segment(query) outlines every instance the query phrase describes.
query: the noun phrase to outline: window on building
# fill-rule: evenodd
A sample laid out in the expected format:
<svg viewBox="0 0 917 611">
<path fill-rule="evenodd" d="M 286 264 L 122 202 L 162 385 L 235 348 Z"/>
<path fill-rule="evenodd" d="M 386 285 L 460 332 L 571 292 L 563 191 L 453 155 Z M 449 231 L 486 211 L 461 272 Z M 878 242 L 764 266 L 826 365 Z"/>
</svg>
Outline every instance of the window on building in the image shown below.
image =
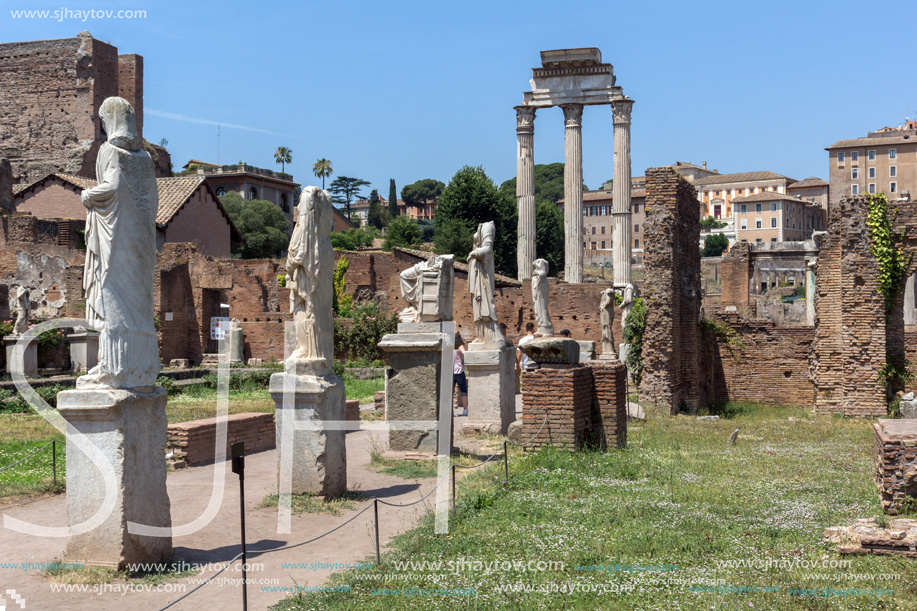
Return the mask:
<svg viewBox="0 0 917 611">
<path fill-rule="evenodd" d="M 858 168 L 854 167 L 853 167 L 851 171 L 851 179 L 858 179 Z"/>
<path fill-rule="evenodd" d="M 892 177 L 896 177 L 897 175 L 897 167 L 895 166 L 890 166 L 889 171 L 889 176 Z"/>
<path fill-rule="evenodd" d="M 607 242 L 603 241 L 601 243 L 601 248 L 604 249 L 606 248 L 606 243 Z"/>
<path fill-rule="evenodd" d="M 721 192 L 722 191 L 717 190 L 716 192 L 715 190 L 715 194 L 716 196 L 720 196 Z"/>
<path fill-rule="evenodd" d="M 257 192 L 256 188 L 252 187 L 249 191 L 249 199 L 252 200 L 256 200 L 257 198 Z"/>
<path fill-rule="evenodd" d="M 595 235 L 596 233 L 596 228 L 594 225 L 591 229 L 592 235 Z"/>
<path fill-rule="evenodd" d="M 771 220 L 771 227 L 774 228 L 778 227 L 778 221 L 777 217 L 772 217 Z"/>
<path fill-rule="evenodd" d="M 287 201 L 287 197 L 286 194 L 281 194 L 280 199 L 280 206 L 284 213 L 289 213 L 289 209 Z"/>
<path fill-rule="evenodd" d="M 875 178 L 876 176 L 876 169 L 875 167 L 872 167 L 868 168 L 868 177 L 871 178 Z"/>
<path fill-rule="evenodd" d="M 891 182 L 890 185 L 890 190 L 889 188 L 890 193 L 896 193 L 897 191 L 897 186 L 896 182 Z"/>
<path fill-rule="evenodd" d="M 785 221 L 785 227 L 788 228 L 789 228 L 790 224 L 789 218 L 786 218 Z"/>
<path fill-rule="evenodd" d="M 869 185 L 868 190 L 870 194 L 872 194 L 876 193 L 876 187 L 875 183 L 869 183 Z"/>
<path fill-rule="evenodd" d="M 747 213 L 747 205 L 745 204 L 741 204 L 740 207 L 740 213 Z"/>
<path fill-rule="evenodd" d="M 760 213 L 762 210 L 762 204 L 758 203 L 756 204 L 755 205 L 755 211 L 756 213 Z"/>
<path fill-rule="evenodd" d="M 796 220 L 794 219 L 791 224 L 792 225 L 792 229 L 796 230 Z"/>
<path fill-rule="evenodd" d="M 216 190 L 216 195 L 219 197 L 225 196 L 226 192 L 225 188 L 219 186 Z"/>
<path fill-rule="evenodd" d="M 595 250 L 597 247 L 597 243 L 593 241 L 591 245 L 593 250 Z"/>
<path fill-rule="evenodd" d="M 869 150 L 867 153 L 869 162 L 870 161 L 874 161 L 876 157 L 876 151 L 874 150 Z"/>
<path fill-rule="evenodd" d="M 601 230 L 600 232 L 601 234 L 605 234 L 606 232 L 606 226 L 602 225 L 604 226 L 601 226 Z"/>
<path fill-rule="evenodd" d="M 741 239 L 740 241 L 743 243 L 747 243 L 747 239 Z"/>
<path fill-rule="evenodd" d="M 852 151 L 850 155 L 851 162 L 854 163 L 858 162 L 858 151 Z"/>
<path fill-rule="evenodd" d="M 722 208 L 720 204 L 716 204 L 715 206 L 714 204 L 714 217 L 718 219 L 721 217 L 722 212 Z"/>
<path fill-rule="evenodd" d="M 896 159 L 896 149 L 889 149 L 888 155 L 889 159 Z"/>
<path fill-rule="evenodd" d="M 837 155 L 837 160 L 838 164 L 842 164 L 844 161 L 845 157 L 845 153 L 843 152 L 838 152 Z"/>
<path fill-rule="evenodd" d="M 740 228 L 743 230 L 747 229 L 747 219 L 741 219 L 740 224 Z"/>
<path fill-rule="evenodd" d="M 851 194 L 853 195 L 857 195 L 858 193 L 858 186 L 857 184 L 853 184 L 852 186 L 851 184 Z"/>
<path fill-rule="evenodd" d="M 639 233 L 640 229 L 640 225 L 639 224 L 635 224 L 634 227 L 634 233 Z"/>
<path fill-rule="evenodd" d="M 777 204 L 776 202 L 772 202 L 770 205 L 770 209 L 773 213 L 773 211 L 777 211 Z"/>
<path fill-rule="evenodd" d="M 640 249 L 640 241 L 639 239 L 635 239 L 634 242 L 634 248 Z"/>
<path fill-rule="evenodd" d="M 599 214 L 602 216 L 606 215 L 606 206 L 600 206 L 600 209 Z"/>
<path fill-rule="evenodd" d="M 762 238 L 756 238 L 756 243 L 760 243 L 763 242 Z"/>
<path fill-rule="evenodd" d="M 756 219 L 755 222 L 755 228 L 757 229 L 761 229 L 762 227 L 762 219 Z"/>
<path fill-rule="evenodd" d="M 590 208 L 590 215 L 595 216 L 597 213 L 597 208 L 593 206 L 593 207 Z"/>
<path fill-rule="evenodd" d="M 584 207 L 583 210 L 583 216 L 588 216 L 589 210 L 589 208 L 588 207 Z"/>
</svg>

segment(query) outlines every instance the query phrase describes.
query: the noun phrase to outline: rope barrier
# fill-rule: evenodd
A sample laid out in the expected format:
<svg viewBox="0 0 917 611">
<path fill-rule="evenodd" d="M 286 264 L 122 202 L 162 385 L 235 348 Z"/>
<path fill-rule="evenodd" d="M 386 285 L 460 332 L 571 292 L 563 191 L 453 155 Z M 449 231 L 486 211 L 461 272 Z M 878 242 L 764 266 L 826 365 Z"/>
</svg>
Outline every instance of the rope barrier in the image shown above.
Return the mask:
<svg viewBox="0 0 917 611">
<path fill-rule="evenodd" d="M 37 454 L 55 442 L 53 441 L 47 443 L 30 454 L 17 462 L 2 468 L 0 468 L 0 472 L 3 472 L 27 460 L 33 456 Z"/>
</svg>

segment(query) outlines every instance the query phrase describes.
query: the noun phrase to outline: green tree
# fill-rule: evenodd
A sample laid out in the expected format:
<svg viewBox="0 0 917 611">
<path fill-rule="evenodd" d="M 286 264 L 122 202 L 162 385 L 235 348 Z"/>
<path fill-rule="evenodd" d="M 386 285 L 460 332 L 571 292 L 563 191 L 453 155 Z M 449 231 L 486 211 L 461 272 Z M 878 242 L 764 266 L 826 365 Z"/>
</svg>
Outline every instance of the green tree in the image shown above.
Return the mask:
<svg viewBox="0 0 917 611">
<path fill-rule="evenodd" d="M 437 232 L 434 228 L 434 247 L 437 253 L 444 254 L 454 254 L 457 260 L 465 262 L 473 244 L 473 235 L 476 228 L 472 229 L 471 223 L 460 218 L 451 218 L 442 222 Z"/>
<path fill-rule="evenodd" d="M 428 219 L 420 219 L 416 221 L 422 233 L 422 242 L 434 242 L 435 226 L 433 221 Z"/>
<path fill-rule="evenodd" d="M 325 178 L 331 176 L 333 172 L 332 163 L 329 159 L 321 158 L 316 161 L 313 165 L 313 172 L 315 176 L 322 179 L 322 188 L 325 189 Z"/>
<path fill-rule="evenodd" d="M 390 178 L 389 200 L 388 205 L 389 210 L 390 218 L 394 218 L 398 216 L 397 192 L 396 187 L 395 180 Z"/>
<path fill-rule="evenodd" d="M 445 244 L 448 240 L 445 234 L 456 227 L 448 222 L 453 219 L 463 220 L 473 232 L 480 223 L 493 221 L 496 227 L 495 252 L 495 267 L 497 272 L 514 277 L 516 272 L 517 213 L 515 195 L 498 189 L 496 185 L 486 174 L 482 167 L 465 166 L 455 174 L 440 196 L 435 219 L 436 230 L 434 243 Z M 445 250 L 436 249 L 438 253 L 447 254 Z"/>
<path fill-rule="evenodd" d="M 371 200 L 368 212 L 367 221 L 367 225 L 374 227 L 380 230 L 389 224 L 389 216 L 388 209 L 381 204 L 377 195 L 375 200 Z"/>
<path fill-rule="evenodd" d="M 421 204 L 427 205 L 431 200 L 435 200 L 442 194 L 445 184 L 440 181 L 433 179 L 422 179 L 404 187 L 401 192 L 401 196 L 406 206 L 415 206 Z"/>
<path fill-rule="evenodd" d="M 380 197 L 378 191 L 379 190 L 373 189 L 370 194 L 369 199 L 370 203 L 380 201 Z"/>
<path fill-rule="evenodd" d="M 559 162 L 550 164 L 535 164 L 534 169 L 534 176 L 535 200 L 546 200 L 555 203 L 564 198 L 564 163 Z M 516 177 L 504 182 L 500 187 L 500 191 L 509 195 L 515 199 L 516 195 Z"/>
<path fill-rule="evenodd" d="M 381 233 L 373 227 L 365 226 L 354 229 L 350 229 L 344 232 L 331 232 L 331 242 L 334 249 L 339 250 L 354 250 L 372 247 L 374 239 L 381 237 Z"/>
<path fill-rule="evenodd" d="M 535 239 L 537 257 L 545 259 L 549 262 L 549 275 L 556 276 L 559 271 L 564 269 L 565 261 L 565 230 L 563 213 L 556 204 L 546 200 L 542 200 L 536 203 L 536 225 L 537 229 Z"/>
<path fill-rule="evenodd" d="M 394 247 L 401 247 L 408 248 L 420 243 L 421 237 L 421 232 L 415 220 L 406 215 L 401 215 L 392 219 L 387 228 L 383 249 L 389 251 Z"/>
<path fill-rule="evenodd" d="M 361 197 L 360 191 L 362 188 L 371 184 L 369 181 L 345 176 L 340 176 L 331 183 L 328 190 L 332 195 L 332 202 L 339 206 L 343 205 L 346 210 L 346 215 L 350 220 L 351 216 L 351 202 Z"/>
<path fill-rule="evenodd" d="M 282 173 L 285 173 L 285 163 L 292 163 L 292 151 L 287 147 L 281 146 L 274 152 L 275 163 L 278 163 L 282 165 Z"/>
<path fill-rule="evenodd" d="M 700 225 L 701 229 L 719 229 L 725 227 L 726 223 L 718 220 L 712 216 L 707 216 L 700 221 Z"/>
<path fill-rule="evenodd" d="M 243 244 L 232 244 L 232 258 L 245 259 L 274 258 L 279 257 L 282 251 L 288 247 L 290 238 L 286 232 L 290 224 L 279 207 L 271 202 L 260 200 L 245 200 L 236 192 L 230 192 L 219 198 L 230 217 L 244 238 Z"/>
<path fill-rule="evenodd" d="M 719 256 L 728 249 L 729 245 L 728 239 L 722 232 L 708 236 L 705 240 L 702 255 L 704 257 L 710 257 Z"/>
</svg>

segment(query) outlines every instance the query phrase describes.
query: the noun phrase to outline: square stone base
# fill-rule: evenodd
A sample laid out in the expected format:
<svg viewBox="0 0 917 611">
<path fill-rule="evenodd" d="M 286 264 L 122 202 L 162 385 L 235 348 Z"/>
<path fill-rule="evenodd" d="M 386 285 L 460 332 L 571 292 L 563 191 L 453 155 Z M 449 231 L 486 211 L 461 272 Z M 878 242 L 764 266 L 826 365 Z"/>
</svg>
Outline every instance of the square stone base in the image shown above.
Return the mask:
<svg viewBox="0 0 917 611">
<path fill-rule="evenodd" d="M 22 359 L 22 371 L 26 377 L 36 377 L 38 372 L 37 346 L 38 344 L 37 337 L 26 346 Z M 19 336 L 7 336 L 3 338 L 5 346 L 6 354 L 7 372 L 11 374 L 14 369 L 13 364 L 13 356 L 14 348 L 20 339 Z"/>
<path fill-rule="evenodd" d="M 278 466 L 278 490 L 285 460 L 292 463 L 292 493 L 321 495 L 327 498 L 335 498 L 342 495 L 347 488 L 345 430 L 339 425 L 322 430 L 304 430 L 296 425 L 301 423 L 342 422 L 346 420 L 344 384 L 339 378 L 333 374 L 322 377 L 279 373 L 271 375 L 270 392 L 276 407 L 275 419 L 276 427 Z M 289 400 L 284 400 L 288 392 Z"/>
<path fill-rule="evenodd" d="M 883 509 L 887 514 L 897 515 L 900 509 L 910 500 L 917 499 L 917 420 L 909 419 L 879 419 L 874 427 L 875 476 Z"/>
<path fill-rule="evenodd" d="M 468 375 L 468 404 L 469 414 L 463 430 L 467 432 L 478 430 L 495 434 L 506 435 L 510 423 L 515 420 L 515 348 L 506 347 L 499 350 L 469 350 L 465 352 L 465 363 Z"/>
<path fill-rule="evenodd" d="M 98 365 L 99 333 L 79 333 L 69 335 L 67 338 L 70 344 L 70 353 L 72 366 L 72 370 L 76 372 L 85 372 Z"/>
<path fill-rule="evenodd" d="M 75 430 L 84 435 L 83 442 L 91 442 L 101 453 L 101 460 L 113 467 L 116 499 L 114 509 L 99 526 L 87 532 L 69 536 L 65 553 L 67 561 L 121 569 L 132 563 L 157 563 L 172 555 L 172 537 L 141 536 L 128 532 L 128 522 L 155 527 L 171 527 L 170 503 L 166 487 L 166 462 L 164 450 L 167 442 L 166 391 L 160 386 L 149 394 L 123 390 L 68 390 L 58 394 L 57 409 Z M 68 523 L 71 529 L 93 518 L 102 506 L 106 495 L 106 485 L 103 473 L 77 444 L 73 435 L 67 435 L 66 492 Z"/>
</svg>

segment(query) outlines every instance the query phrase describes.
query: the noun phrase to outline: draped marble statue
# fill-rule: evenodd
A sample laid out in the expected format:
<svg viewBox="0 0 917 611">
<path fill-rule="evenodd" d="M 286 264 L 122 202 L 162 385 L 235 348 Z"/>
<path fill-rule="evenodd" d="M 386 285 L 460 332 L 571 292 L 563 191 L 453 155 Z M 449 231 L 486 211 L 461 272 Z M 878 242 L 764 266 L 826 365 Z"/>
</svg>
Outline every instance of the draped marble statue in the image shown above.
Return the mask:
<svg viewBox="0 0 917 611">
<path fill-rule="evenodd" d="M 331 197 L 327 191 L 311 186 L 303 190 L 298 208 L 297 219 L 288 250 L 287 267 L 288 284 L 296 336 L 296 347 L 290 357 L 290 361 L 304 361 L 303 370 L 296 373 L 321 376 L 330 373 L 333 359 L 333 320 L 332 313 L 334 256 L 330 238 L 333 222 Z"/>
<path fill-rule="evenodd" d="M 452 320 L 454 273 L 454 255 L 443 255 L 432 257 L 405 270 L 400 275 L 400 284 L 402 297 L 409 305 L 399 313 L 400 322 L 405 323 L 436 322 Z"/>
<path fill-rule="evenodd" d="M 108 140 L 99 149 L 96 165 L 97 187 L 82 191 L 82 203 L 87 208 L 86 231 L 86 254 L 83 283 L 86 300 L 86 317 L 91 327 L 101 331 L 99 339 L 99 364 L 77 380 L 77 388 L 152 389 L 160 370 L 158 343 L 154 320 L 153 302 L 156 249 L 156 231 L 155 222 L 158 206 L 158 194 L 153 161 L 143 146 L 136 125 L 134 111 L 126 100 L 112 96 L 102 103 L 99 113 Z"/>
<path fill-rule="evenodd" d="M 553 324 L 550 318 L 548 306 L 549 288 L 547 275 L 549 267 L 548 261 L 544 259 L 536 259 L 533 264 L 533 272 L 531 284 L 533 304 L 537 329 L 535 333 L 535 337 L 554 337 L 554 329 Z"/>
<path fill-rule="evenodd" d="M 606 358 L 616 358 L 616 353 L 614 345 L 613 330 L 615 299 L 615 291 L 612 287 L 601 291 L 600 308 L 600 316 L 602 336 L 602 357 Z"/>
<path fill-rule="evenodd" d="M 16 292 L 17 314 L 13 329 L 13 335 L 23 335 L 28 329 L 31 312 L 30 293 L 26 287 L 20 286 Z"/>
<path fill-rule="evenodd" d="M 505 347 L 505 340 L 500 330 L 494 297 L 495 291 L 495 270 L 494 255 L 495 225 L 492 221 L 479 224 L 473 238 L 473 249 L 468 256 L 468 281 L 469 291 L 472 295 L 473 316 L 476 338 L 469 346 L 469 350 L 493 350 Z"/>
<path fill-rule="evenodd" d="M 621 291 L 622 299 L 621 308 L 623 315 L 622 321 L 626 322 L 626 319 L 630 312 L 633 306 L 634 288 L 633 284 L 628 283 L 620 289 Z"/>
</svg>

